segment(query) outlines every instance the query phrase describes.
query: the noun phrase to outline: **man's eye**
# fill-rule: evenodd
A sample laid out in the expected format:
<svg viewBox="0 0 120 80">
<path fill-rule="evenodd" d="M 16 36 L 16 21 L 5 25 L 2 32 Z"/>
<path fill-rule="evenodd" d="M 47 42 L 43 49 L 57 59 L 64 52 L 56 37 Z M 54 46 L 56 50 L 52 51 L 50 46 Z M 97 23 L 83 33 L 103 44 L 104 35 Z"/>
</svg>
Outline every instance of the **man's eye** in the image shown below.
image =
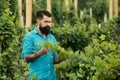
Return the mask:
<svg viewBox="0 0 120 80">
<path fill-rule="evenodd" d="M 49 21 L 44 21 L 46 23 Z"/>
<path fill-rule="evenodd" d="M 51 21 L 43 21 L 46 23 L 51 23 Z"/>
</svg>

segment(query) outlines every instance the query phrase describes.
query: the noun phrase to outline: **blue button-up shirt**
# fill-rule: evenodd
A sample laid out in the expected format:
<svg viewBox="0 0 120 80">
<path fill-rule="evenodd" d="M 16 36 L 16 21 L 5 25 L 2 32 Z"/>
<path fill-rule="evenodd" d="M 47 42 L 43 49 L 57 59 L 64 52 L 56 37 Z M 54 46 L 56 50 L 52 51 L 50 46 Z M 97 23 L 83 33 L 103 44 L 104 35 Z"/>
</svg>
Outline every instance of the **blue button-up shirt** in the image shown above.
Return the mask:
<svg viewBox="0 0 120 80">
<path fill-rule="evenodd" d="M 52 53 L 52 52 L 50 49 L 47 54 L 44 54 L 32 62 L 27 63 L 29 64 L 29 78 L 37 78 L 41 80 L 56 80 L 56 74 L 54 70 L 54 65 L 53 61 L 54 63 L 54 58 L 58 56 L 57 53 Z M 24 58 L 28 55 L 37 53 L 37 52 L 43 48 L 44 46 L 45 45 L 41 44 L 40 43 L 49 41 L 53 43 L 55 45 L 56 45 L 56 41 L 55 37 L 51 34 L 48 34 L 45 39 L 39 32 L 37 28 L 35 28 L 35 29 L 27 34 L 24 38 L 22 44 L 23 49 L 22 52 L 22 58 Z"/>
</svg>

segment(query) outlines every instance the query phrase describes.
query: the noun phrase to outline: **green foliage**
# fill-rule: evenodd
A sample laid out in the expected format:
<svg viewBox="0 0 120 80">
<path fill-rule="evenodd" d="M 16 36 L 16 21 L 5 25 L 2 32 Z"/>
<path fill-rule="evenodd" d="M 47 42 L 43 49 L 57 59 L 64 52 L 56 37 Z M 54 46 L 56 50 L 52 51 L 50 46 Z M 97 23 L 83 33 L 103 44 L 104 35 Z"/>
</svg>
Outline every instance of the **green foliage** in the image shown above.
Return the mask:
<svg viewBox="0 0 120 80">
<path fill-rule="evenodd" d="M 1 0 L 0 3 L 1 7 L 0 5 L 0 12 L 1 10 L 0 16 L 1 14 L 0 19 L 0 36 L 1 34 L 0 39 L 0 80 L 7 80 L 5 79 L 12 80 L 18 80 L 19 77 L 19 80 L 23 80 L 25 76 L 21 73 L 23 73 L 25 72 L 24 68 L 23 63 L 20 59 L 21 53 L 21 42 L 20 44 L 23 34 L 21 33 L 25 33 L 23 32 L 25 31 L 19 28 L 19 24 L 17 24 L 18 20 L 17 7 L 17 1 L 13 0 L 14 1 L 5 0 Z"/>
<path fill-rule="evenodd" d="M 52 11 L 54 18 L 54 22 L 51 33 L 52 32 L 54 34 L 58 41 L 58 46 L 52 46 L 54 45 L 48 42 L 44 43 L 41 43 L 46 47 L 51 47 L 52 52 L 58 52 L 59 56 L 58 57 L 62 59 L 63 60 L 65 60 L 59 64 L 55 65 L 55 67 L 57 74 L 57 79 L 60 80 L 119 80 L 120 74 L 120 44 L 120 35 L 119 37 L 120 31 L 120 18 L 117 18 L 110 21 L 105 22 L 107 23 L 101 23 L 101 27 L 98 26 L 97 21 L 102 22 L 103 12 L 107 11 L 106 2 L 102 1 L 96 1 L 95 5 L 90 5 L 94 3 L 87 4 L 92 7 L 94 11 L 94 15 L 95 19 L 97 14 L 98 21 L 88 15 L 88 10 L 82 12 L 84 13 L 80 16 L 80 20 L 76 15 L 72 4 L 70 1 L 70 8 L 69 12 L 65 6 L 64 7 L 65 4 L 60 0 L 59 2 L 55 0 L 53 0 L 52 3 Z M 25 31 L 24 29 L 20 29 L 19 26 L 17 19 L 18 19 L 17 1 L 15 0 L 1 0 L 0 3 L 0 34 L 0 80 L 25 80 L 28 75 L 28 65 L 21 60 L 21 50 L 22 52 L 21 44 Z M 33 0 L 33 14 L 35 17 L 35 12 L 40 9 L 46 9 L 46 0 Z M 24 6 L 23 12 L 25 9 L 25 5 L 22 6 Z M 24 4 L 25 4 L 25 1 L 23 0 Z M 35 18 L 33 18 L 34 22 Z M 95 0 L 90 0 L 93 1 Z M 36 80 L 38 79 L 33 79 Z"/>
<path fill-rule="evenodd" d="M 59 75 L 58 80 L 64 79 L 62 80 L 72 80 L 76 79 L 85 80 L 100 80 L 98 79 L 105 80 L 107 79 L 112 80 L 116 80 L 120 76 L 118 71 L 119 69 L 119 62 L 120 58 L 119 51 L 120 53 L 120 48 L 117 48 L 117 45 L 114 44 L 110 42 L 105 41 L 105 35 L 101 34 L 98 38 L 92 38 L 91 37 L 92 41 L 89 45 L 84 48 L 84 50 L 80 51 L 80 54 L 79 51 L 73 52 L 73 51 L 69 49 L 70 50 L 65 50 L 65 49 L 59 46 L 53 46 L 50 42 L 46 42 L 43 44 L 47 47 L 49 47 L 54 48 L 55 52 L 58 52 L 59 54 L 59 56 L 58 57 L 64 60 L 64 61 L 59 64 L 55 66 L 57 73 L 58 77 Z"/>
<path fill-rule="evenodd" d="M 120 70 L 119 63 L 120 56 L 119 53 L 120 53 L 119 40 L 120 37 L 118 36 L 119 34 L 119 18 L 112 21 L 108 21 L 107 23 L 102 23 L 102 26 L 100 27 L 99 28 L 94 20 L 90 22 L 89 28 L 86 27 L 86 24 L 81 23 L 83 24 L 78 23 L 75 27 L 71 27 L 69 24 L 65 24 L 65 25 L 63 28 L 54 26 L 52 31 L 54 35 L 55 35 L 61 46 L 68 48 L 70 47 L 75 51 L 79 49 L 81 51 L 76 52 L 72 52 L 71 48 L 70 50 L 69 48 L 68 55 L 66 56 L 73 55 L 71 57 L 67 57 L 67 58 L 65 61 L 57 65 L 56 66 L 56 70 L 59 77 L 58 76 L 58 80 L 62 80 L 60 79 L 66 80 L 71 79 L 90 80 L 97 80 L 102 79 L 100 80 L 105 80 L 109 79 L 110 80 L 114 80 L 119 79 L 120 76 L 118 71 Z M 85 39 L 86 41 L 79 42 L 78 43 L 76 39 L 80 39 L 84 40 Z M 82 48 L 82 49 L 79 47 L 77 47 L 81 45 Z M 86 44 L 85 46 L 84 46 L 81 44 Z M 72 41 L 74 44 L 71 44 Z M 117 34 L 117 38 L 116 36 Z M 62 56 L 64 56 L 63 54 Z M 75 77 L 72 77 L 73 76 Z"/>
<path fill-rule="evenodd" d="M 43 45 L 44 47 L 46 47 L 46 48 L 50 48 L 50 50 L 53 52 L 53 54 L 57 52 L 59 55 L 58 56 L 60 59 L 65 60 L 69 57 L 69 55 L 72 56 L 70 55 L 71 52 L 70 51 L 65 51 L 65 49 L 60 46 L 53 45 L 52 43 L 48 41 L 48 42 L 40 42 L 38 46 L 39 48 L 39 45 Z M 73 52 L 73 51 L 72 52 Z"/>
<path fill-rule="evenodd" d="M 11 13 L 9 8 L 6 8 L 3 12 L 2 10 L 2 14 L 0 18 L 1 18 L 0 21 L 0 30 L 1 38 L 0 36 L 1 45 L 0 45 L 4 51 L 4 49 L 8 46 L 5 46 L 6 44 L 9 45 L 8 41 L 12 41 L 10 40 L 14 37 L 11 35 L 14 34 L 14 28 L 12 27 L 15 27 L 14 22 L 13 24 L 15 17 L 16 16 L 10 16 Z M 10 37 L 11 37 L 11 38 L 10 39 Z M 3 43 L 3 41 L 4 41 L 4 42 Z M 2 52 L 2 51 L 1 50 L 1 52 Z"/>
<path fill-rule="evenodd" d="M 71 47 L 74 51 L 79 49 L 82 50 L 84 46 L 85 47 L 88 43 L 87 44 L 88 41 L 87 36 L 88 38 L 88 33 L 86 31 L 86 26 L 83 24 L 77 23 L 79 24 L 74 25 L 76 26 L 71 26 L 68 24 L 63 24 L 65 25 L 61 28 L 62 27 L 54 27 L 52 28 L 52 32 L 60 43 L 60 45 L 66 48 L 67 48 Z M 75 45 L 78 44 L 80 45 Z"/>
<path fill-rule="evenodd" d="M 74 6 L 72 3 L 72 1 L 69 1 L 69 7 L 65 6 L 65 4 L 63 0 L 58 0 L 60 1 L 53 0 L 52 3 L 52 8 L 53 20 L 56 24 L 57 25 L 61 26 L 59 27 L 64 27 L 63 23 L 64 24 L 69 23 L 72 27 L 75 23 L 76 25 L 76 23 L 78 20 L 79 19 L 76 15 L 77 11 L 75 11 Z"/>
<path fill-rule="evenodd" d="M 12 2 L 12 0 L 10 5 L 10 3 L 11 2 L 7 1 L 2 0 L 0 2 L 1 6 L 0 10 L 1 12 L 0 16 L 1 14 L 0 19 L 0 35 L 1 35 L 0 39 L 1 43 L 0 41 L 0 47 L 2 47 L 0 51 L 1 52 L 7 48 L 9 47 L 9 43 L 13 38 L 14 37 L 13 34 L 15 34 L 15 28 L 17 21 L 17 15 L 16 17 L 17 13 L 17 11 L 16 13 L 17 9 L 16 5 L 14 6 L 16 7 L 13 7 L 11 6 L 14 2 L 14 4 L 18 3 L 17 2 L 15 3 L 15 1 L 14 0 L 13 3 L 12 4 Z M 5 3 L 6 4 L 1 4 L 1 3 Z"/>
<path fill-rule="evenodd" d="M 32 9 L 32 17 L 33 15 L 32 19 L 32 23 L 35 24 L 36 22 L 36 12 L 39 10 L 46 10 L 46 1 L 48 0 L 33 0 L 32 3 L 33 1 L 32 6 L 33 4 Z M 25 10 L 25 9 L 24 8 L 24 10 Z"/>
<path fill-rule="evenodd" d="M 73 54 L 72 56 L 65 61 L 57 65 L 56 66 L 57 73 L 59 76 L 58 80 L 64 79 L 65 80 L 69 79 L 74 80 L 74 79 L 87 80 L 114 80 L 118 79 L 119 75 L 118 74 L 120 73 L 117 71 L 116 70 L 118 69 L 119 71 L 119 59 L 120 61 L 119 48 L 118 50 L 115 46 L 117 45 L 107 42 L 106 43 L 106 44 L 110 44 L 105 46 L 109 48 L 103 49 L 106 47 L 102 46 L 100 45 L 102 45 L 104 41 L 100 39 L 95 38 L 94 37 L 93 42 L 92 42 L 87 46 L 85 47 L 83 51 L 80 52 L 80 54 L 77 52 L 73 53 L 75 52 L 70 53 L 69 55 Z M 119 73 L 115 73 L 117 72 L 118 72 Z M 109 46 L 110 45 L 112 46 Z M 110 48 L 111 47 L 113 48 Z"/>
<path fill-rule="evenodd" d="M 18 79 L 19 77 L 19 80 L 23 80 L 24 77 L 24 74 L 23 74 L 26 70 L 25 71 L 23 67 L 23 64 L 24 66 L 23 61 L 19 60 L 21 59 L 21 43 L 18 42 L 21 42 L 21 36 L 17 35 L 17 37 L 15 34 L 13 40 L 12 39 L 10 44 L 9 42 L 9 47 L 1 53 L 0 60 L 1 58 L 0 68 L 1 66 L 0 73 L 0 79 L 4 80 L 8 78 L 14 80 Z M 4 76 L 4 78 L 1 77 Z M 21 77 L 22 75 L 23 77 Z"/>
<path fill-rule="evenodd" d="M 87 2 L 87 7 L 90 8 L 91 6 L 92 10 L 93 16 L 97 21 L 99 23 L 103 22 L 103 18 L 105 13 L 108 13 L 109 7 L 109 1 L 107 0 L 102 1 L 104 0 L 96 0 L 92 2 Z M 88 9 L 88 11 L 89 11 L 89 10 Z"/>
</svg>

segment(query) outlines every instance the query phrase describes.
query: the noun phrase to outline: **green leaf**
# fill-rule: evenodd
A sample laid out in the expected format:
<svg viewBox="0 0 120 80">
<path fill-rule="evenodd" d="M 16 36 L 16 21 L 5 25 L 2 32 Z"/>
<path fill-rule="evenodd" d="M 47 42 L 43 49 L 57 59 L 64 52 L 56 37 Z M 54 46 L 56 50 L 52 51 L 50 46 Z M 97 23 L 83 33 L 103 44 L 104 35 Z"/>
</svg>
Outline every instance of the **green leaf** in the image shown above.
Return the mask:
<svg viewBox="0 0 120 80">
<path fill-rule="evenodd" d="M 114 44 L 109 44 L 110 50 L 116 50 L 116 45 Z"/>
<path fill-rule="evenodd" d="M 101 35 L 99 38 L 102 40 L 105 40 L 106 35 L 105 37 L 105 35 Z"/>
<path fill-rule="evenodd" d="M 107 41 L 103 41 L 100 45 L 102 48 L 102 49 L 107 50 L 109 49 L 108 42 Z"/>
<path fill-rule="evenodd" d="M 93 39 L 93 43 L 95 46 L 99 46 L 99 40 L 97 39 Z"/>
<path fill-rule="evenodd" d="M 98 76 L 94 76 L 93 75 L 92 80 L 100 80 L 96 77 Z"/>
<path fill-rule="evenodd" d="M 92 46 L 88 45 L 90 46 L 85 47 L 85 53 L 88 54 L 92 54 L 94 52 Z"/>
<path fill-rule="evenodd" d="M 76 74 L 74 73 L 70 73 L 69 76 L 69 80 L 76 80 Z"/>
</svg>

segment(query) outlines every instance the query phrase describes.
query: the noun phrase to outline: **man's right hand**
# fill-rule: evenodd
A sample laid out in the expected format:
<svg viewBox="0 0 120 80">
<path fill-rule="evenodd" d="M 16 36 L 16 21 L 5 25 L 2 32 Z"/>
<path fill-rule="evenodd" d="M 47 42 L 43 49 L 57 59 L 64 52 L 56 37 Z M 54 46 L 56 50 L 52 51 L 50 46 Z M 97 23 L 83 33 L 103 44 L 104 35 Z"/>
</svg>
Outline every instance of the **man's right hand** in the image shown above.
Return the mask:
<svg viewBox="0 0 120 80">
<path fill-rule="evenodd" d="M 40 52 L 42 54 L 46 54 L 48 51 L 50 49 L 45 47 L 41 49 Z"/>
<path fill-rule="evenodd" d="M 49 49 L 50 48 L 44 48 L 46 47 L 43 48 L 38 52 L 34 54 L 31 54 L 25 57 L 24 60 L 26 62 L 31 62 L 35 60 L 37 58 L 44 54 L 48 54 L 47 53 Z"/>
</svg>

